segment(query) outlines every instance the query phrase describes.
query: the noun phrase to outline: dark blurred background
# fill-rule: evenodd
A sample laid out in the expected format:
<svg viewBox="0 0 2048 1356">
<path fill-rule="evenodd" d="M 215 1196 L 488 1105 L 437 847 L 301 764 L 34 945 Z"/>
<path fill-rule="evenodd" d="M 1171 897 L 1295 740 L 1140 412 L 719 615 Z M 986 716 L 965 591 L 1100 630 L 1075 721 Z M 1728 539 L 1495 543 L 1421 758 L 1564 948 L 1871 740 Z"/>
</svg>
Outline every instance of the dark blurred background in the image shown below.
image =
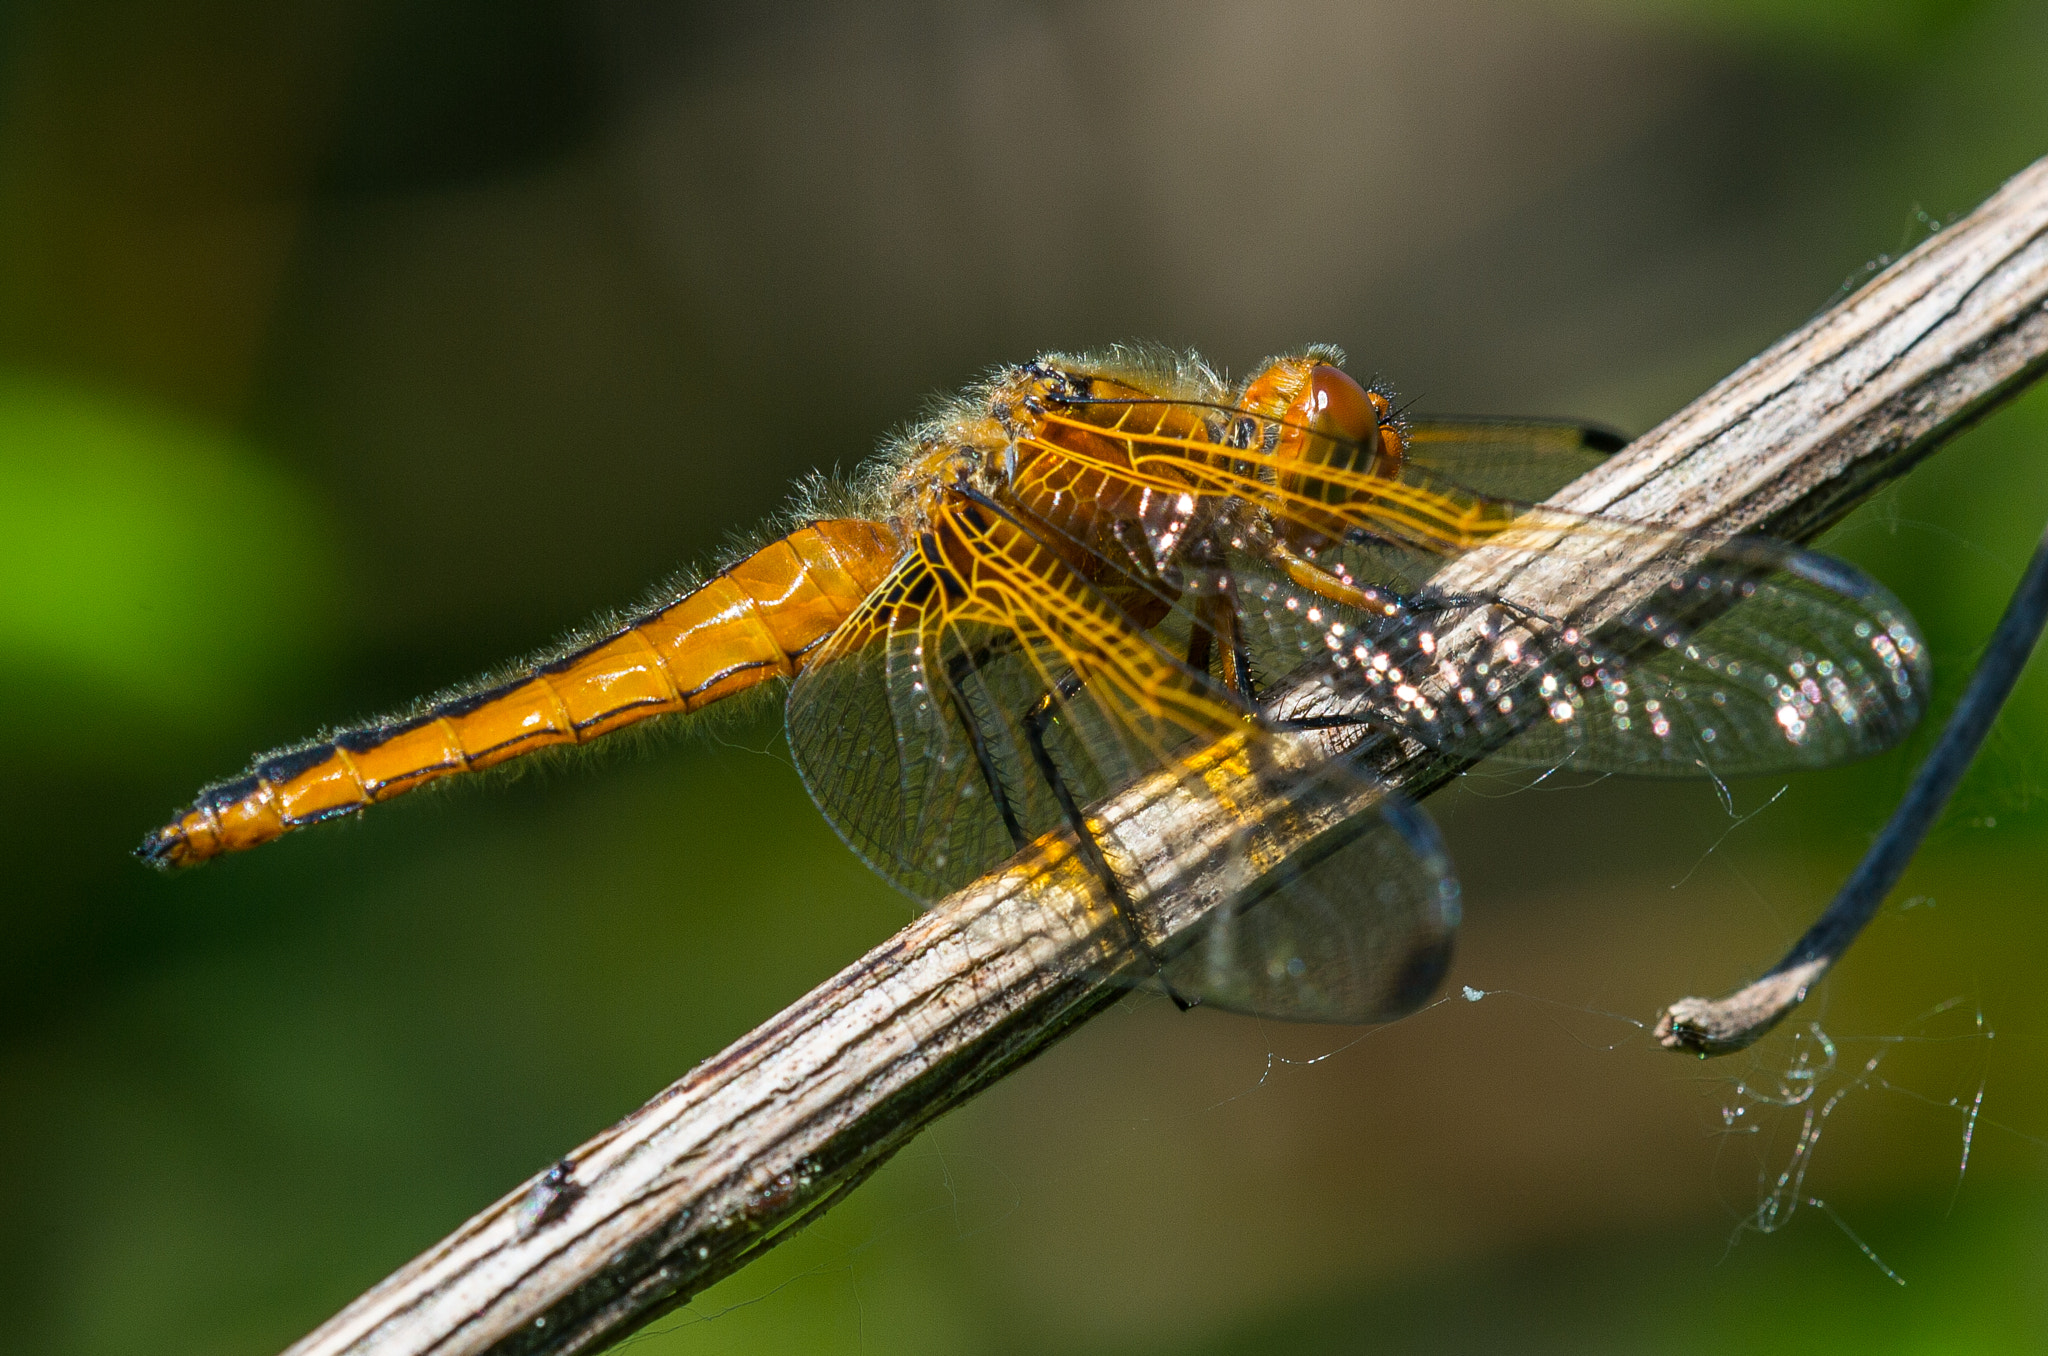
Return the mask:
<svg viewBox="0 0 2048 1356">
<path fill-rule="evenodd" d="M 1332 340 L 1428 410 L 1581 414 L 1642 431 L 2048 149 L 2048 9 L 2034 0 L 1552 0 L 1546 3 L 794 3 L 760 8 L 622 0 L 19 0 L 0 11 L 0 685 L 7 882 L 0 905 L 0 1313 L 21 1352 L 265 1353 L 285 1345 L 470 1214 L 889 934 L 910 912 L 846 853 L 805 798 L 768 717 L 390 807 L 179 878 L 154 877 L 126 856 L 146 827 L 257 750 L 382 710 L 545 643 L 772 510 L 800 472 L 859 461 L 884 430 L 996 362 L 1135 336 L 1197 347 L 1240 372 L 1274 349 Z M 1523 789 L 1482 773 L 1431 802 L 1467 878 L 1468 921 L 1448 1003 L 1373 1034 L 1274 1027 L 1132 999 L 925 1136 L 835 1213 L 640 1340 L 653 1352 L 2039 1351 L 2048 1341 L 2048 1007 L 2041 972 L 2048 680 L 2033 672 L 1900 895 L 1800 1019 L 1741 1060 L 1684 1064 L 1623 1019 L 1746 979 L 1796 935 L 1866 845 L 1924 748 L 1790 782 Z M 1930 635 L 1947 709 L 2048 512 L 2048 391 L 1961 439 L 1829 538 L 1901 593 Z"/>
</svg>

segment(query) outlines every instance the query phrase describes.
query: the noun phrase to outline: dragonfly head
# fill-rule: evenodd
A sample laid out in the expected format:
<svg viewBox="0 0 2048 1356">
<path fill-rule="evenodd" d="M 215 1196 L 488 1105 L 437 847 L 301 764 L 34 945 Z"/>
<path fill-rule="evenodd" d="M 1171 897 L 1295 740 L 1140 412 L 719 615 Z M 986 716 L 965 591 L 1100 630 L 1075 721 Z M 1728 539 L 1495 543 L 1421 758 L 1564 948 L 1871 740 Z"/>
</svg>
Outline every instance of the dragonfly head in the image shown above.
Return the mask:
<svg viewBox="0 0 2048 1356">
<path fill-rule="evenodd" d="M 1317 466 L 1338 466 L 1390 476 L 1398 468 L 1404 449 L 1386 394 L 1366 388 L 1340 368 L 1310 357 L 1276 360 L 1248 384 L 1238 404 L 1249 414 L 1277 424 L 1277 434 L 1269 434 L 1276 473 L 1280 478 L 1311 479 Z"/>
<path fill-rule="evenodd" d="M 1391 478 L 1398 473 L 1405 448 L 1387 397 L 1360 384 L 1345 371 L 1315 354 L 1275 361 L 1248 384 L 1238 404 L 1249 416 L 1267 421 L 1265 440 L 1274 485 L 1285 505 L 1312 522 L 1316 517 L 1314 505 L 1344 503 L 1354 498 L 1358 474 Z"/>
</svg>

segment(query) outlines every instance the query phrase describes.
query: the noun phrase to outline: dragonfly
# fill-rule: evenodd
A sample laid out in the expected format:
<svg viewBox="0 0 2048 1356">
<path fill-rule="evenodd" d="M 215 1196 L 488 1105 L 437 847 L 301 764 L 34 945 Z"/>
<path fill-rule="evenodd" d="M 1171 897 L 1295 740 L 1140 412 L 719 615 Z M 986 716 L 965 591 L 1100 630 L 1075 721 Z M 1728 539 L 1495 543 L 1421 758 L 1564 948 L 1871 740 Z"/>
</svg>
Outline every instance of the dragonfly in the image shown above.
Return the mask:
<svg viewBox="0 0 2048 1356">
<path fill-rule="evenodd" d="M 1069 842 L 1130 936 L 1118 977 L 1161 985 L 1177 1000 L 1292 1020 L 1370 1023 L 1419 1007 L 1445 974 L 1459 907 L 1455 871 L 1429 819 L 1355 757 L 1303 755 L 1312 736 L 1382 734 L 1454 760 L 1600 773 L 1731 777 L 1834 765 L 1895 746 L 1922 716 L 1930 683 L 1925 645 L 1906 610 L 1877 582 L 1845 562 L 1762 537 L 1712 539 L 1624 520 L 1574 515 L 1539 503 L 1624 445 L 1619 434 L 1573 421 L 1406 417 L 1385 385 L 1359 383 L 1327 345 L 1280 355 L 1237 384 L 1192 353 L 1122 346 L 1004 367 L 898 435 L 851 481 L 814 480 L 756 543 L 638 616 L 525 665 L 512 679 L 447 692 L 406 711 L 264 755 L 147 836 L 137 855 L 166 869 L 240 851 L 439 781 L 783 683 L 788 744 L 811 797 L 849 846 L 884 878 L 926 906 L 1052 837 Z M 1098 807 L 1146 778 L 1162 779 L 1236 832 L 1211 851 L 1240 853 L 1231 896 L 1169 954 L 1137 927 L 1119 832 Z M 1475 550 L 1534 535 L 1568 562 L 1622 550 L 1681 563 L 1628 606 L 1558 610 L 1448 581 Z M 1308 865 L 1273 860 L 1274 816 L 1314 826 Z M 1221 749 L 1248 769 L 1261 794 L 1233 800 L 1212 774 Z"/>
</svg>

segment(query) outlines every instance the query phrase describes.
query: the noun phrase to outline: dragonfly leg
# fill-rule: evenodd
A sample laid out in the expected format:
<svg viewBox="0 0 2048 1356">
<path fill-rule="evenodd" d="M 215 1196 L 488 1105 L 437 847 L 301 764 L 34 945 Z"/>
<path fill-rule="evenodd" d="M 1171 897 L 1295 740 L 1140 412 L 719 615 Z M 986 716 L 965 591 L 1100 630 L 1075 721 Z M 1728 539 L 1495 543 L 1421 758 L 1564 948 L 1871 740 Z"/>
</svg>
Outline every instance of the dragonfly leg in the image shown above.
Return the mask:
<svg viewBox="0 0 2048 1356">
<path fill-rule="evenodd" d="M 1189 669 L 1199 675 L 1210 676 L 1213 658 L 1215 635 L 1205 619 L 1205 611 L 1198 608 L 1184 657 Z"/>
<path fill-rule="evenodd" d="M 1505 613 L 1521 622 L 1534 623 L 1553 628 L 1563 626 L 1559 619 L 1504 597 L 1480 594 L 1424 593 L 1408 597 L 1399 597 L 1396 601 L 1411 616 L 1449 612 L 1461 609 L 1490 608 Z"/>
<path fill-rule="evenodd" d="M 991 754 L 979 722 L 972 711 L 963 686 L 968 675 L 994 657 L 995 645 L 987 645 L 974 652 L 956 654 L 949 661 L 947 668 L 948 693 L 958 722 L 966 734 L 981 774 L 1014 847 L 1020 850 L 1029 842 Z"/>
<path fill-rule="evenodd" d="M 1069 674 L 1031 706 L 1021 722 L 1038 773 L 1053 793 L 1066 824 L 1073 833 L 1085 866 L 1101 883 L 1134 951 L 1142 958 L 1179 1009 L 1186 1011 L 1197 1004 L 1178 993 L 1163 977 L 1161 962 L 1137 926 L 1135 906 L 1124 886 L 1109 865 L 1065 779 L 1051 755 L 1045 741 L 1045 730 L 1061 702 L 1077 694 L 1083 685 L 1078 676 Z"/>
<path fill-rule="evenodd" d="M 1273 543 L 1273 553 L 1283 564 L 1289 579 L 1330 602 L 1371 614 L 1408 618 L 1466 608 L 1496 608 L 1524 622 L 1535 622 L 1554 627 L 1563 625 L 1558 619 L 1498 595 L 1428 592 L 1404 594 L 1379 584 L 1365 589 L 1322 568 L 1281 540 Z M 1370 540 L 1370 534 L 1356 529 L 1349 537 L 1363 541 Z"/>
<path fill-rule="evenodd" d="M 1225 596 L 1210 596 L 1196 600 L 1195 623 L 1190 636 L 1186 658 L 1187 666 L 1197 674 L 1208 675 L 1211 670 L 1212 657 L 1220 640 L 1222 655 L 1222 682 L 1248 707 L 1256 707 L 1256 699 L 1250 669 L 1250 648 L 1233 601 Z"/>
<path fill-rule="evenodd" d="M 1370 713 L 1335 713 L 1315 716 L 1286 718 L 1267 722 L 1267 728 L 1285 732 L 1299 732 L 1312 730 L 1350 728 L 1354 726 L 1374 724 L 1376 720 Z"/>
<path fill-rule="evenodd" d="M 1418 618 L 1477 608 L 1494 609 L 1533 629 L 1559 630 L 1563 624 L 1559 620 L 1505 598 L 1490 595 L 1426 592 L 1407 597 L 1377 586 L 1369 591 L 1327 571 L 1280 542 L 1277 551 L 1291 581 L 1329 601 L 1379 618 L 1388 631 L 1410 628 Z M 1369 709 L 1351 713 L 1333 713 L 1271 721 L 1271 728 L 1288 731 L 1346 728 L 1383 723 Z"/>
<path fill-rule="evenodd" d="M 1282 542 L 1275 542 L 1275 552 L 1292 581 L 1328 601 L 1374 616 L 1412 617 L 1419 611 L 1447 610 L 1456 605 L 1448 595 L 1419 604 L 1377 586 L 1369 591 L 1328 571 Z M 1370 711 L 1357 711 L 1269 720 L 1269 728 L 1284 731 L 1301 731 L 1346 728 L 1376 723 Z"/>
<path fill-rule="evenodd" d="M 1327 570 L 1282 540 L 1272 542 L 1272 551 L 1291 581 L 1328 601 L 1370 616 L 1403 615 L 1413 611 L 1411 600 L 1381 585 L 1364 587 Z"/>
</svg>

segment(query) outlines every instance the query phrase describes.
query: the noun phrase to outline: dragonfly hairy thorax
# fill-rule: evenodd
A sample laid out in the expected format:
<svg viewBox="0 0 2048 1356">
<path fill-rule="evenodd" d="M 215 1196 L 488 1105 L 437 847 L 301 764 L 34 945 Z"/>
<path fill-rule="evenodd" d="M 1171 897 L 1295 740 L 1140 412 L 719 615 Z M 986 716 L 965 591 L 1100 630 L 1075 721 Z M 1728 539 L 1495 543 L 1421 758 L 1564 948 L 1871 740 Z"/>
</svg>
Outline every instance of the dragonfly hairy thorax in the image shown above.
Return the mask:
<svg viewBox="0 0 2048 1356">
<path fill-rule="evenodd" d="M 1537 504 L 1622 445 L 1618 435 L 1570 421 L 1398 418 L 1388 393 L 1356 382 L 1328 347 L 1281 356 L 1236 386 L 1193 355 L 1124 348 L 1004 368 L 901 435 L 849 487 L 812 491 L 768 541 L 612 632 L 578 643 L 512 677 L 258 759 L 243 777 L 211 787 L 138 850 L 158 866 L 200 862 L 455 775 L 786 680 L 791 751 L 814 799 L 851 847 L 892 883 L 928 904 L 1053 834 L 1069 841 L 1130 933 L 1131 973 L 1161 978 L 1175 997 L 1295 1019 L 1380 1020 L 1421 1002 L 1443 972 L 1456 915 L 1456 878 L 1425 817 L 1346 757 L 1304 758 L 1304 736 L 1396 735 L 1453 758 L 1658 775 L 1739 775 L 1827 765 L 1890 748 L 1922 714 L 1927 683 L 1924 647 L 1902 607 L 1852 566 L 1766 538 L 1711 539 L 1644 524 L 1572 515 Z M 1168 949 L 1140 934 L 1116 832 L 1089 809 L 1150 778 L 1213 814 L 1192 856 L 1232 858 L 1233 901 Z M 1487 546 L 1546 557 L 1643 561 L 1640 597 L 1524 598 L 1465 567 Z M 1247 768 L 1254 795 L 1223 791 L 1214 767 Z"/>
</svg>

